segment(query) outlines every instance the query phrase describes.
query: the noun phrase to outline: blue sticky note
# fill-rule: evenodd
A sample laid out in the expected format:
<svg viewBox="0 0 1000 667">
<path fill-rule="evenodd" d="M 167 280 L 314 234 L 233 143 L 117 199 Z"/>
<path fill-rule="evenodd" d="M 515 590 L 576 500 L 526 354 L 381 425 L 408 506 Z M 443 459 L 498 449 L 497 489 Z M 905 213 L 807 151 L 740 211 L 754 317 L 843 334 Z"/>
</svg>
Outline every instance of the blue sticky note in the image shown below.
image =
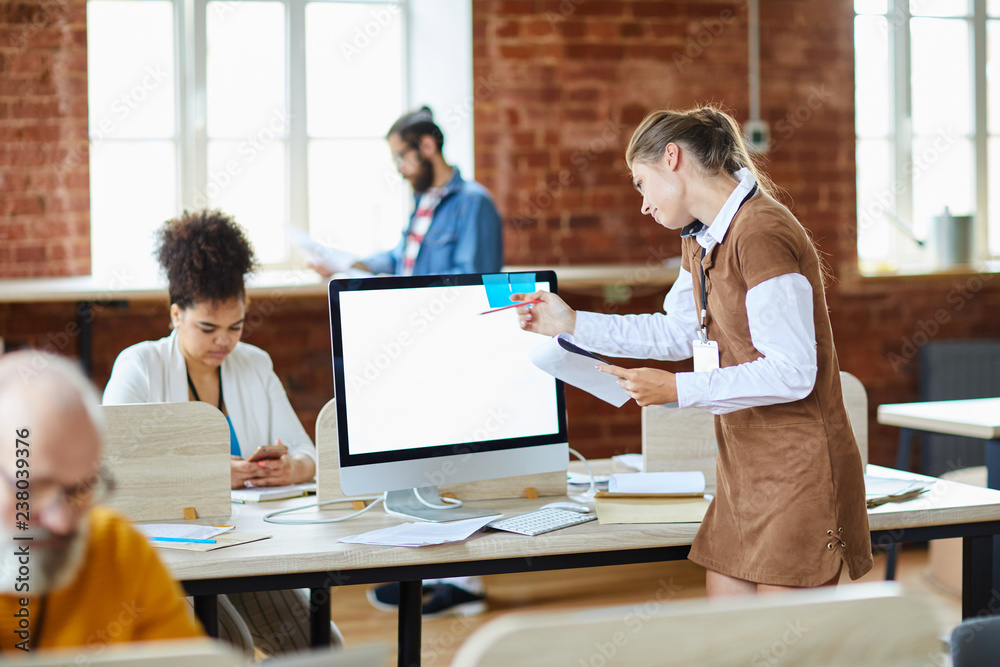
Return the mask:
<svg viewBox="0 0 1000 667">
<path fill-rule="evenodd" d="M 483 282 L 486 290 L 489 306 L 493 308 L 508 306 L 513 303 L 510 298 L 513 293 L 530 293 L 535 291 L 535 273 L 520 273 L 518 274 L 483 274 Z"/>
<path fill-rule="evenodd" d="M 489 306 L 494 308 L 512 304 L 509 298 L 510 293 L 508 274 L 488 274 L 483 276 L 483 282 L 486 290 Z"/>
</svg>

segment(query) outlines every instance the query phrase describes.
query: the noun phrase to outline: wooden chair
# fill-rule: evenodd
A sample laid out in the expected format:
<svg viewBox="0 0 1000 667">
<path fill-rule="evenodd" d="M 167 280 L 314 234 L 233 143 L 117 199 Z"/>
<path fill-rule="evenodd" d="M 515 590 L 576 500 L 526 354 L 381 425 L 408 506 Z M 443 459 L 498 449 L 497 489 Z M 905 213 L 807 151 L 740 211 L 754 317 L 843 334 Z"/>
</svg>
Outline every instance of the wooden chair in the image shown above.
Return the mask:
<svg viewBox="0 0 1000 667">
<path fill-rule="evenodd" d="M 658 406 L 647 406 L 642 409 L 642 447 L 644 470 L 651 472 L 701 470 L 705 475 L 707 487 L 715 488 L 715 463 L 717 447 L 715 436 L 713 415 L 705 410 Z M 860 452 L 863 464 L 868 465 L 868 406 L 866 390 L 860 381 L 850 373 L 840 372 L 845 405 Z"/>
<path fill-rule="evenodd" d="M 561 496 L 566 494 L 568 474 L 564 471 L 526 475 L 467 483 L 443 485 L 439 487 L 439 493 L 449 493 L 461 500 L 482 500 L 524 497 L 527 489 L 532 489 L 540 496 Z M 339 444 L 337 426 L 337 413 L 335 399 L 330 399 L 317 417 L 316 429 L 317 465 L 317 498 L 319 502 L 344 497 L 340 485 L 339 462 Z"/>
<path fill-rule="evenodd" d="M 937 636 L 937 623 L 928 599 L 902 594 L 894 583 L 874 583 L 709 601 L 702 599 L 672 602 L 668 590 L 661 588 L 643 605 L 541 613 L 515 612 L 480 626 L 458 649 L 451 667 L 506 667 L 510 665 L 624 665 L 642 667 L 761 665 L 894 666 L 942 663 L 933 659 L 943 648 Z"/>
<path fill-rule="evenodd" d="M 193 508 L 198 519 L 228 519 L 231 513 L 229 452 L 230 448 L 229 426 L 219 410 L 203 402 L 102 405 L 106 425 L 105 434 L 104 463 L 114 477 L 116 487 L 107 504 L 133 521 L 184 521 L 186 508 Z"/>
</svg>

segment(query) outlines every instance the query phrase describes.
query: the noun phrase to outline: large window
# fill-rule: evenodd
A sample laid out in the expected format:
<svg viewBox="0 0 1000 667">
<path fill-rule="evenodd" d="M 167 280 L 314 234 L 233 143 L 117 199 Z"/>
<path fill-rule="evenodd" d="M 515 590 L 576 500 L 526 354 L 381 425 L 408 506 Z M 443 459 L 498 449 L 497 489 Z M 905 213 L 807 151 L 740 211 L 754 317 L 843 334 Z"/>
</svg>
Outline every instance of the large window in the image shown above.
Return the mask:
<svg viewBox="0 0 1000 667">
<path fill-rule="evenodd" d="M 1000 87 L 997 49 L 1000 45 L 1000 0 L 855 0 L 856 110 L 858 213 L 858 252 L 862 273 L 924 272 L 951 268 L 967 259 L 976 262 L 1000 256 L 1000 197 L 990 201 L 990 184 L 1000 176 Z"/>
<path fill-rule="evenodd" d="M 222 208 L 248 230 L 260 260 L 270 269 L 294 266 L 286 228 L 289 224 L 306 230 L 319 241 L 361 254 L 391 247 L 397 242 L 411 203 L 409 189 L 395 170 L 383 135 L 404 110 L 427 102 L 434 106 L 451 144 L 471 146 L 472 127 L 445 126 L 445 113 L 471 90 L 471 39 L 460 39 L 472 26 L 465 0 L 410 5 L 403 0 L 88 0 L 88 73 L 91 151 L 91 214 L 93 270 L 96 275 L 119 272 L 145 280 L 157 270 L 151 257 L 153 230 L 185 209 Z M 410 24 L 428 22 L 427 12 L 449 13 L 432 21 L 458 37 L 449 46 L 455 71 L 432 73 L 438 89 L 422 92 L 411 71 L 420 60 L 406 55 L 418 43 L 424 53 L 435 51 L 428 38 L 407 29 Z M 472 167 L 455 155 L 468 176 Z"/>
</svg>

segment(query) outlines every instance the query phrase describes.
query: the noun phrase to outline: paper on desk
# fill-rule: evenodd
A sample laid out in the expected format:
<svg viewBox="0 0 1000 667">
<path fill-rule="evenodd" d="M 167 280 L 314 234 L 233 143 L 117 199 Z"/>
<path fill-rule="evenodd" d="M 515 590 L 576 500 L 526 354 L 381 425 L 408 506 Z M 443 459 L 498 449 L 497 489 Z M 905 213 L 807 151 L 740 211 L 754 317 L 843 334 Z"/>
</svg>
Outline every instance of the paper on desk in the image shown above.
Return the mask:
<svg viewBox="0 0 1000 667">
<path fill-rule="evenodd" d="M 530 359 L 540 369 L 567 383 L 579 388 L 617 407 L 624 405 L 631 398 L 617 383 L 618 377 L 596 370 L 596 364 L 609 362 L 575 345 L 571 334 L 561 333 L 547 341 L 530 353 Z"/>
<path fill-rule="evenodd" d="M 866 496 L 870 497 L 874 496 L 879 497 L 894 495 L 898 495 L 921 488 L 929 487 L 933 484 L 933 480 L 928 480 L 917 478 L 905 478 L 881 477 L 865 474 L 864 477 Z"/>
<path fill-rule="evenodd" d="M 266 487 L 248 487 L 231 491 L 231 499 L 246 502 L 260 502 L 298 497 L 317 492 L 316 482 L 305 483 Z"/>
<path fill-rule="evenodd" d="M 166 537 L 182 539 L 210 539 L 233 529 L 233 526 L 208 526 L 192 524 L 154 523 L 152 524 L 136 524 L 137 529 L 148 537 Z"/>
<path fill-rule="evenodd" d="M 679 495 L 703 495 L 705 491 L 705 477 L 701 471 L 686 471 L 682 472 L 658 472 L 615 474 L 611 475 L 609 483 L 609 492 L 615 494 L 660 495 L 664 496 Z"/>
<path fill-rule="evenodd" d="M 150 543 L 159 548 L 190 551 L 205 552 L 236 545 L 268 539 L 272 536 L 269 535 L 228 532 L 214 537 L 215 543 L 169 542 L 152 542 Z"/>
<path fill-rule="evenodd" d="M 498 519 L 496 515 L 456 521 L 439 523 L 417 522 L 410 522 L 387 528 L 379 529 L 356 535 L 340 538 L 339 542 L 362 544 L 393 546 L 415 547 L 463 541 L 481 529 L 489 522 Z"/>
<path fill-rule="evenodd" d="M 665 523 L 701 523 L 710 503 L 709 499 L 704 497 L 684 498 L 676 498 L 647 496 L 617 497 L 598 494 L 595 498 L 595 506 L 600 524 Z"/>
<path fill-rule="evenodd" d="M 640 453 L 630 453 L 611 456 L 613 461 L 619 463 L 638 472 L 642 472 L 643 468 L 643 455 Z"/>
</svg>

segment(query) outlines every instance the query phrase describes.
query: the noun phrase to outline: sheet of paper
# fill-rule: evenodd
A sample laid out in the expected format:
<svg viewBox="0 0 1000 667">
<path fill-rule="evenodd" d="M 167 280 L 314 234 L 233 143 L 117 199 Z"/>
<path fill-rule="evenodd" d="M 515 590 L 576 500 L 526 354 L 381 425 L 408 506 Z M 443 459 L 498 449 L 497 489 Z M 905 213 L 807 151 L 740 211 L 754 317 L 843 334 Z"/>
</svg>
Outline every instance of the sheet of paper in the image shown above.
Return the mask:
<svg viewBox="0 0 1000 667">
<path fill-rule="evenodd" d="M 530 359 L 540 369 L 567 383 L 579 388 L 617 407 L 624 405 L 631 398 L 617 383 L 618 377 L 598 371 L 595 367 L 604 360 L 583 350 L 574 351 L 575 344 L 571 335 L 563 333 L 553 337 L 531 352 Z"/>
<path fill-rule="evenodd" d="M 685 471 L 683 472 L 658 472 L 617 474 L 611 475 L 608 492 L 627 494 L 703 494 L 705 490 L 705 477 L 701 471 Z"/>
<path fill-rule="evenodd" d="M 865 474 L 864 479 L 866 496 L 871 496 L 880 497 L 892 495 L 899 495 L 916 489 L 930 486 L 934 483 L 928 480 L 913 478 L 899 478 L 879 477 Z"/>
<path fill-rule="evenodd" d="M 595 500 L 595 506 L 600 524 L 663 523 L 701 523 L 710 503 L 709 498 L 672 498 L 640 497 L 612 498 L 598 496 Z"/>
<path fill-rule="evenodd" d="M 147 537 L 167 537 L 181 539 L 210 539 L 233 529 L 233 526 L 206 526 L 194 524 L 175 524 L 158 523 L 154 524 L 136 524 L 136 528 Z"/>
<path fill-rule="evenodd" d="M 215 536 L 215 543 L 210 544 L 206 543 L 160 542 L 152 542 L 150 543 L 159 548 L 190 551 L 205 552 L 246 543 L 258 541 L 266 539 L 270 539 L 270 535 L 239 533 L 233 532 L 229 532 Z"/>
<path fill-rule="evenodd" d="M 345 273 L 351 277 L 368 277 L 372 273 L 352 268 L 353 264 L 360 259 L 357 255 L 330 247 L 317 242 L 306 231 L 287 223 L 285 229 L 290 241 L 297 247 L 315 264 L 322 266 L 332 273 Z"/>
<path fill-rule="evenodd" d="M 567 471 L 568 478 L 567 483 L 573 485 L 585 485 L 589 486 L 591 477 L 588 473 L 583 473 L 571 471 Z M 609 481 L 609 475 L 594 475 L 595 484 L 598 488 L 602 487 L 606 489 Z"/>
<path fill-rule="evenodd" d="M 491 521 L 496 520 L 499 516 L 489 516 L 457 521 L 440 523 L 412 522 L 341 538 L 339 542 L 376 545 L 414 547 L 442 544 L 452 542 L 464 541 Z"/>
<path fill-rule="evenodd" d="M 619 463 L 638 472 L 642 472 L 643 468 L 643 455 L 640 453 L 629 453 L 612 456 L 612 461 Z"/>
</svg>

